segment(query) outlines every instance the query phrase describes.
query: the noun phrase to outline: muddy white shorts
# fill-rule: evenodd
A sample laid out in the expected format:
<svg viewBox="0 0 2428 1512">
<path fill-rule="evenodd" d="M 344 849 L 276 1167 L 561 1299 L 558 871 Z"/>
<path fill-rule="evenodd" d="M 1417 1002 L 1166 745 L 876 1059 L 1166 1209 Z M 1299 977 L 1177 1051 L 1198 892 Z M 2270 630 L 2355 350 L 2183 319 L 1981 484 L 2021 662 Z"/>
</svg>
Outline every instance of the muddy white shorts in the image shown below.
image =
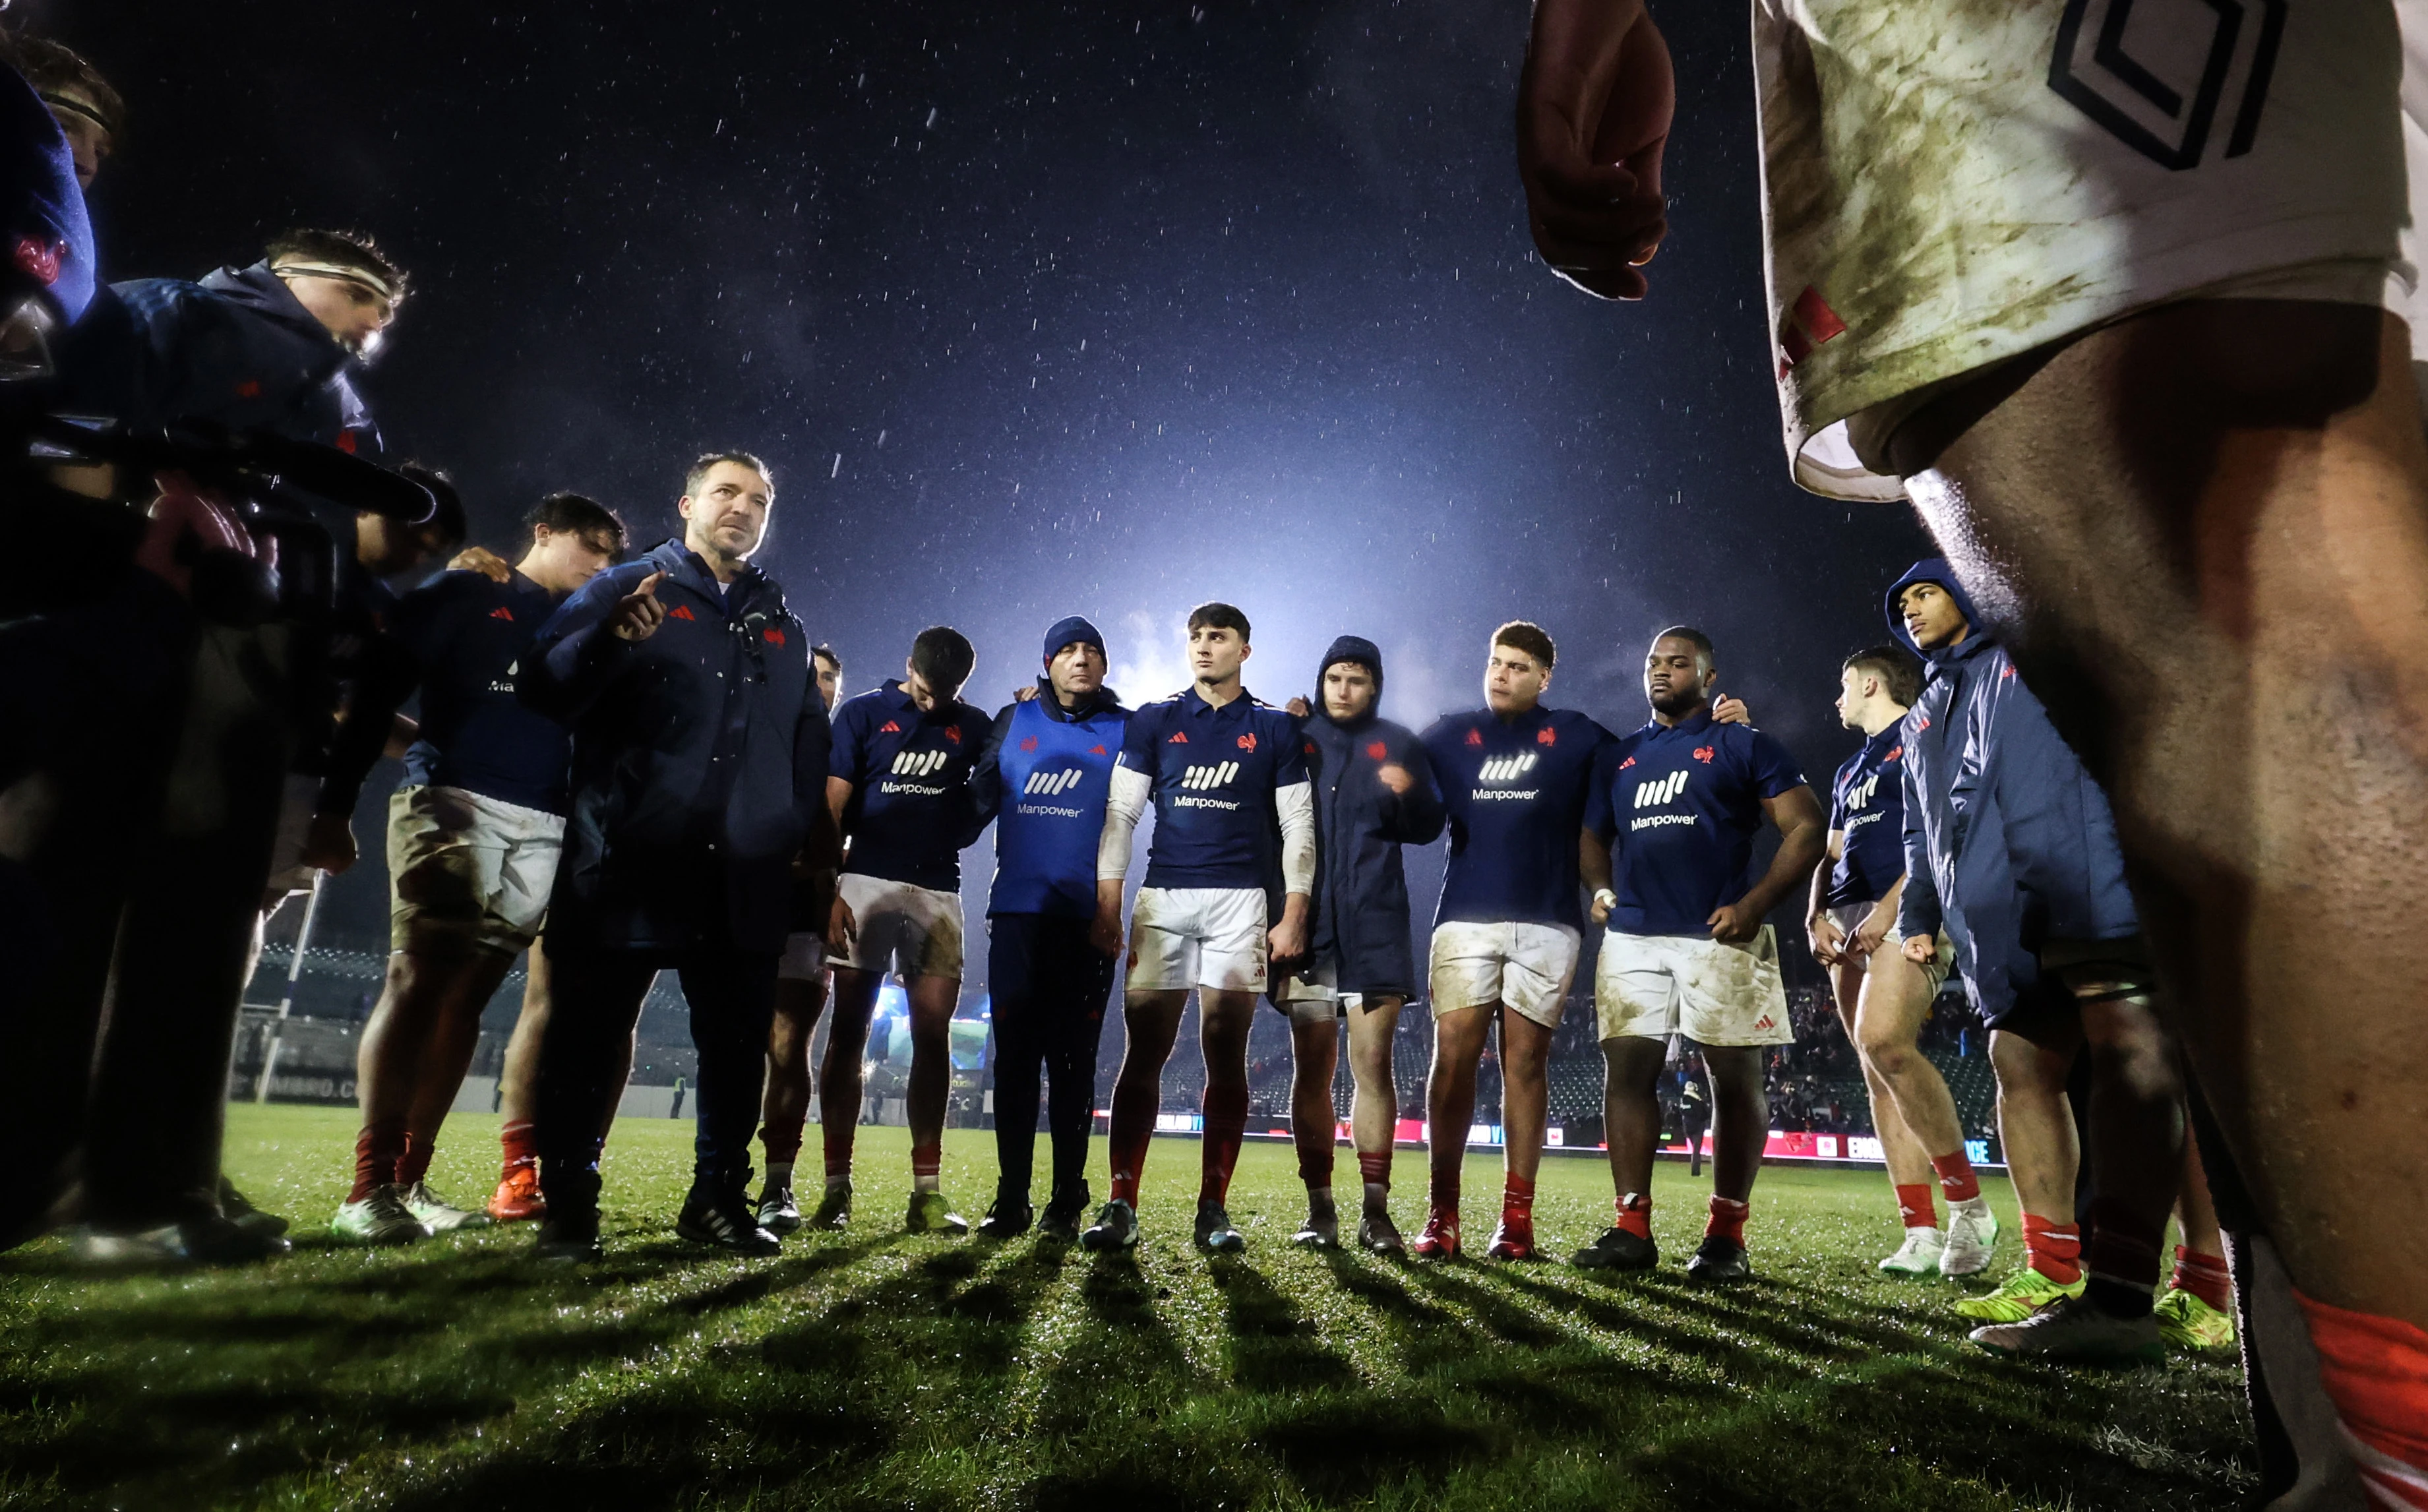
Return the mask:
<svg viewBox="0 0 2428 1512">
<path fill-rule="evenodd" d="M 2161 303 L 2190 297 L 2311 299 L 2405 309 L 2416 280 L 2398 240 L 2407 214 L 2395 8 L 2382 0 L 2008 0 L 1994 7 L 1942 0 L 1755 0 L 1755 58 L 1763 139 L 1770 317 L 1788 450 L 1799 484 L 1849 500 L 1902 497 L 1882 455 L 1896 423 L 1949 381 Z"/>
<path fill-rule="evenodd" d="M 1267 912 L 1265 892 L 1257 888 L 1140 888 L 1132 915 L 1127 991 L 1184 991 L 1194 987 L 1263 993 L 1267 983 Z"/>
<path fill-rule="evenodd" d="M 823 978 L 828 963 L 826 942 L 822 934 L 807 931 L 796 931 L 787 936 L 785 946 L 779 961 L 778 978 L 781 980 L 817 981 Z"/>
<path fill-rule="evenodd" d="M 963 912 L 960 894 L 846 872 L 838 879 L 838 896 L 849 907 L 858 929 L 848 958 L 831 960 L 830 964 L 877 973 L 891 972 L 905 981 L 921 975 L 960 978 L 963 969 Z"/>
<path fill-rule="evenodd" d="M 1751 941 L 1734 945 L 1699 936 L 1649 936 L 1606 932 L 1601 943 L 1595 987 L 1599 1035 L 1604 1041 L 1624 1037 L 1665 1039 L 1675 1033 L 1714 1047 L 1790 1044 L 1795 1037 L 1783 990 L 1774 928 L 1765 924 Z"/>
<path fill-rule="evenodd" d="M 1934 994 L 1952 970 L 1954 951 L 1951 938 L 1942 929 L 1936 936 L 1936 951 L 1932 961 L 1922 967 Z M 1831 907 L 1829 912 L 1845 935 L 1849 935 L 1869 917 L 1875 905 L 1871 903 L 1854 903 Z M 1893 927 L 1887 933 L 1874 957 L 1853 961 L 1857 970 L 1868 971 L 1870 960 L 1881 956 L 1901 955 L 1903 937 Z"/>
<path fill-rule="evenodd" d="M 1534 923 L 1445 922 L 1436 926 L 1432 936 L 1429 968 L 1430 1003 L 1434 1016 L 1499 1002 L 1538 1025 L 1554 1028 L 1561 1019 L 1565 996 L 1572 983 L 1581 946 L 1580 933 L 1570 927 Z"/>
<path fill-rule="evenodd" d="M 391 949 L 441 954 L 476 946 L 512 956 L 530 945 L 540 930 L 557 873 L 566 819 L 455 787 L 416 784 L 398 789 L 390 797 L 387 845 L 391 887 Z"/>
<path fill-rule="evenodd" d="M 1337 988 L 1337 969 L 1336 962 L 1325 959 L 1280 981 L 1274 994 L 1275 1006 L 1287 1014 L 1292 1022 L 1312 1024 L 1331 1021 L 1343 1012 L 1354 1011 L 1362 1005 L 1364 995 L 1355 992 L 1342 993 Z"/>
</svg>

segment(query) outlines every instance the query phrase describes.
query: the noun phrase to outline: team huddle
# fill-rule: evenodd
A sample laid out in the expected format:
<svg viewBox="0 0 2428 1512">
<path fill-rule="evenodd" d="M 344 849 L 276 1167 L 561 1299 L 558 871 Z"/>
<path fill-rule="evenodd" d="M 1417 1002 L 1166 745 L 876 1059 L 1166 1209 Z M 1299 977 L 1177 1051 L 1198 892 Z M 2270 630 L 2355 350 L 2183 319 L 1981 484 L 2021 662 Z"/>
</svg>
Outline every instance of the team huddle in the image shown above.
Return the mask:
<svg viewBox="0 0 2428 1512">
<path fill-rule="evenodd" d="M 1361 1194 L 1354 1243 L 1441 1261 L 1464 1253 L 1460 1182 L 1481 1059 L 1498 1043 L 1505 1172 L 1489 1258 L 1537 1257 L 1532 1202 L 1545 1139 L 1550 1049 L 1591 927 L 1601 929 L 1592 995 L 1602 1051 L 1614 1222 L 1572 1263 L 1620 1272 L 1660 1263 L 1650 1224 L 1663 1069 L 1676 1040 L 1692 1041 L 1710 1075 L 1714 1194 L 1686 1279 L 1721 1285 L 1751 1274 L 1745 1232 L 1768 1128 L 1764 1053 L 1793 1040 L 1771 911 L 1800 896 L 1868 1075 L 1906 1235 L 1883 1271 L 1968 1276 L 1987 1267 L 1998 1230 L 1967 1158 L 1948 1089 L 1914 1045 L 1933 994 L 1959 961 L 1992 1028 L 2030 1261 L 1991 1293 L 1957 1302 L 1989 1347 L 2038 1352 L 2033 1333 L 2100 1281 L 2129 1300 L 2105 1346 L 2122 1356 L 2232 1340 L 2214 1225 L 2190 1203 L 2174 1287 L 2151 1305 L 2167 1210 L 2113 1178 L 2088 1273 L 2073 1219 L 2074 1155 L 2031 1120 L 2065 1118 L 2063 1068 L 2088 1029 L 2108 1109 L 2152 1086 L 2167 1129 L 2176 1115 L 2105 808 L 2013 679 L 1944 563 L 1920 563 L 1888 596 L 1897 638 L 1846 660 L 1837 713 L 1867 738 L 1820 799 L 1789 752 L 1715 694 L 1716 649 L 1691 626 L 1661 631 L 1643 661 L 1649 721 L 1625 736 L 1547 702 L 1558 652 L 1539 625 L 1513 620 L 1489 638 L 1482 705 L 1415 732 L 1380 717 L 1381 650 L 1349 634 L 1328 648 L 1308 698 L 1276 707 L 1248 694 L 1249 616 L 1215 601 L 1188 616 L 1189 688 L 1131 710 L 1107 687 L 1106 641 L 1079 616 L 1044 632 L 1036 683 L 991 718 L 961 700 L 976 652 L 946 626 L 919 633 L 897 679 L 841 698 L 842 666 L 753 565 L 775 498 L 765 465 L 734 452 L 700 457 L 677 505 L 685 534 L 617 567 L 623 523 L 589 500 L 551 496 L 515 565 L 480 551 L 401 600 L 390 619 L 425 694 L 390 822 L 395 965 L 363 1052 L 366 1121 L 337 1237 L 388 1244 L 484 1222 L 540 1218 L 539 1253 L 576 1261 L 599 1255 L 599 1163 L 643 999 L 660 969 L 679 972 L 698 1053 L 697 1171 L 678 1233 L 741 1255 L 777 1254 L 788 1231 L 849 1225 L 865 1042 L 882 981 L 903 984 L 910 1027 L 910 1232 L 968 1233 L 940 1187 L 953 1017 L 965 963 L 960 853 L 997 827 L 986 932 L 995 1051 L 998 1186 L 978 1232 L 1130 1249 L 1166 1064 L 1194 993 L 1206 1069 L 1194 1242 L 1211 1253 L 1247 1246 L 1226 1206 L 1249 1108 L 1248 1033 L 1260 997 L 1288 1018 L 1296 1066 L 1293 1124 L 1308 1209 L 1295 1243 L 1337 1246 L 1331 1085 L 1347 1024 Z M 507 1064 L 501 1182 L 483 1214 L 449 1205 L 426 1182 L 432 1144 L 468 1061 L 463 1027 L 527 946 L 533 981 Z M 1964 763 L 1993 765 L 2032 821 L 2005 826 L 2007 907 L 2049 907 L 2048 871 L 2090 878 L 2080 941 L 2040 945 L 2055 993 L 1999 959 L 1997 882 L 1935 818 Z M 1411 1000 L 1431 1009 L 1430 1181 L 1420 1230 L 1404 1240 L 1389 1205 L 1397 1109 L 1388 1048 Z M 1127 1036 L 1109 1111 L 1107 1192 L 1097 1205 L 1088 1176 L 1101 1020 L 1119 978 Z M 1448 833 L 1445 880 L 1419 972 L 1400 848 Z M 820 1087 L 824 1184 L 807 1213 L 796 1192 L 818 1018 L 832 1011 Z M 1042 1081 L 1052 1163 L 1042 1214 L 1032 1203 Z M 2071 830 L 2026 801 L 2017 781 L 2072 795 Z M 2093 1145 L 2119 1166 L 2153 1153 L 2121 1124 Z M 1135 832 L 1152 809 L 1146 872 L 1129 896 Z M 766 1169 L 751 1192 L 754 1120 Z M 2137 1037 L 2158 1069 L 2124 1064 Z"/>
</svg>

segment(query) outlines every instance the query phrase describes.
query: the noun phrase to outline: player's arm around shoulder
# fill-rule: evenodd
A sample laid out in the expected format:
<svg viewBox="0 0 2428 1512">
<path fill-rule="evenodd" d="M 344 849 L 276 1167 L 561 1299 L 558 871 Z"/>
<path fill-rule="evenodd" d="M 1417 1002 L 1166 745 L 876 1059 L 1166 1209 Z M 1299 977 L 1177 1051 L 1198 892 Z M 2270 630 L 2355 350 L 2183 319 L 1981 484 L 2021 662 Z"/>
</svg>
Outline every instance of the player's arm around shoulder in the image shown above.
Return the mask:
<svg viewBox="0 0 2428 1512">
<path fill-rule="evenodd" d="M 606 625 L 621 602 L 655 571 L 644 558 L 600 572 L 566 599 L 541 626 L 517 665 L 517 691 L 525 703 L 539 712 L 566 722 L 579 716 L 613 678 L 632 643 L 607 632 Z"/>
</svg>

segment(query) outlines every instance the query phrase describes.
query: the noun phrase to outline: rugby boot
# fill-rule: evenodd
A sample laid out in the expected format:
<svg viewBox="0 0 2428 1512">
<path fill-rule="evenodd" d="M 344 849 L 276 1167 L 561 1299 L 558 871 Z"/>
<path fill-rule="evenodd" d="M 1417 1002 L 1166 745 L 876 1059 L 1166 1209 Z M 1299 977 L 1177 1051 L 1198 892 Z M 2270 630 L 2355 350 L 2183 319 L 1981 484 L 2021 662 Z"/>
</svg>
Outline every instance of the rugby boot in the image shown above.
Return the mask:
<svg viewBox="0 0 2428 1512">
<path fill-rule="evenodd" d="M 2163 1340 L 2171 1346 L 2189 1351 L 2224 1350 L 2233 1348 L 2237 1341 L 2235 1314 L 2216 1308 L 2187 1289 L 2171 1287 L 2155 1302 L 2154 1310 Z"/>
<path fill-rule="evenodd" d="M 1459 1215 L 1455 1209 L 1435 1208 L 1430 1210 L 1425 1224 L 1410 1252 L 1419 1258 L 1432 1260 L 1456 1259 L 1461 1252 Z"/>
<path fill-rule="evenodd" d="M 1574 1256 L 1569 1263 L 1578 1268 L 1620 1271 L 1639 1271 L 1652 1269 L 1658 1262 L 1659 1255 L 1655 1240 L 1614 1225 Z"/>
<path fill-rule="evenodd" d="M 809 1227 L 826 1231 L 841 1231 L 848 1227 L 852 1217 L 853 1195 L 851 1184 L 847 1179 L 840 1183 L 830 1184 L 825 1188 L 818 1206 L 809 1220 Z"/>
<path fill-rule="evenodd" d="M 1017 1238 L 1030 1230 L 1034 1218 L 1034 1210 L 1025 1197 L 999 1194 L 977 1227 L 978 1234 L 993 1240 L 1006 1241 Z"/>
<path fill-rule="evenodd" d="M 910 1197 L 905 1219 L 906 1229 L 912 1233 L 931 1233 L 956 1237 L 965 1235 L 971 1230 L 967 1219 L 952 1211 L 940 1192 L 914 1192 Z"/>
<path fill-rule="evenodd" d="M 547 1262 L 583 1264 L 596 1263 L 604 1258 L 597 1209 L 559 1209 L 545 1214 L 539 1221 L 533 1251 L 534 1257 Z"/>
<path fill-rule="evenodd" d="M 2026 1263 L 2011 1274 L 1993 1290 L 1979 1296 L 1961 1298 L 1951 1306 L 1959 1316 L 1984 1323 L 2008 1323 L 2020 1322 L 2056 1302 L 2080 1296 L 2086 1282 L 2079 1276 L 2070 1284 L 2059 1285 Z"/>
<path fill-rule="evenodd" d="M 223 1175 L 220 1179 L 218 1198 L 221 1213 L 243 1229 L 270 1237 L 287 1235 L 290 1225 L 287 1218 L 263 1211 L 251 1203 Z"/>
<path fill-rule="evenodd" d="M 1290 1243 L 1298 1247 L 1315 1249 L 1336 1249 L 1339 1247 L 1338 1222 L 1336 1209 L 1326 1208 L 1321 1211 L 1311 1210 L 1300 1228 L 1291 1236 Z"/>
<path fill-rule="evenodd" d="M 1199 1247 L 1211 1253 L 1240 1253 L 1246 1248 L 1245 1237 L 1233 1225 L 1224 1204 L 1201 1199 L 1197 1210 L 1194 1228 L 1195 1242 Z"/>
<path fill-rule="evenodd" d="M 1370 1209 L 1363 1214 L 1356 1232 L 1356 1241 L 1363 1248 L 1377 1255 L 1401 1256 L 1406 1253 L 1405 1241 L 1387 1211 L 1384 1209 Z"/>
<path fill-rule="evenodd" d="M 781 1254 L 781 1241 L 758 1224 L 743 1181 L 727 1186 L 713 1188 L 696 1182 L 677 1218 L 676 1230 L 679 1237 L 743 1257 L 764 1257 Z"/>
<path fill-rule="evenodd" d="M 547 1213 L 547 1206 L 539 1187 L 536 1163 L 519 1162 L 505 1170 L 486 1207 L 489 1217 L 498 1224 L 543 1219 Z"/>
<path fill-rule="evenodd" d="M 1091 1252 L 1134 1248 L 1140 1241 L 1140 1229 L 1134 1208 L 1129 1202 L 1115 1197 L 1099 1209 L 1094 1223 L 1079 1236 L 1081 1244 Z"/>
<path fill-rule="evenodd" d="M 1720 1235 L 1706 1235 L 1686 1266 L 1685 1276 L 1689 1283 L 1699 1285 L 1725 1285 L 1750 1279 L 1751 1274 L 1747 1250 L 1742 1243 Z"/>
<path fill-rule="evenodd" d="M 177 1226 L 187 1259 L 197 1264 L 240 1264 L 287 1255 L 292 1248 L 290 1241 L 279 1233 L 266 1232 L 256 1226 L 249 1226 L 221 1215 L 189 1221 Z"/>
<path fill-rule="evenodd" d="M 802 1218 L 789 1183 L 770 1182 L 764 1185 L 757 1203 L 756 1217 L 759 1225 L 779 1236 L 797 1231 L 802 1225 Z"/>
<path fill-rule="evenodd" d="M 2095 1366 L 2152 1365 L 2164 1362 L 2165 1345 L 2160 1323 L 2154 1313 L 2124 1320 L 2107 1312 L 2079 1295 L 2068 1295 L 2019 1321 L 1991 1324 L 1973 1330 L 1969 1339 L 1986 1351 L 2015 1357 Z"/>
<path fill-rule="evenodd" d="M 1043 1212 L 1038 1226 L 1041 1237 L 1065 1243 L 1076 1241 L 1080 1237 L 1079 1223 L 1088 1207 L 1091 1195 L 1087 1183 L 1082 1180 L 1070 1188 L 1058 1187 Z"/>
<path fill-rule="evenodd" d="M 1505 1208 L 1486 1248 L 1486 1257 L 1506 1261 L 1528 1260 L 1537 1257 L 1531 1214 Z"/>
<path fill-rule="evenodd" d="M 1989 1267 L 2001 1225 L 1985 1202 L 1977 1198 L 1961 1204 L 1950 1204 L 1949 1222 L 1939 1261 L 1941 1274 L 1954 1278 L 1976 1274 Z"/>
<path fill-rule="evenodd" d="M 189 1258 L 178 1225 L 172 1224 L 138 1232 L 109 1232 L 86 1224 L 75 1229 L 72 1252 L 80 1263 L 96 1268 L 139 1268 L 185 1264 Z"/>
<path fill-rule="evenodd" d="M 402 1190 L 402 1200 L 406 1208 L 434 1236 L 437 1234 L 489 1226 L 490 1221 L 485 1212 L 463 1209 L 446 1202 L 430 1189 L 426 1180 L 415 1182 Z"/>
<path fill-rule="evenodd" d="M 1910 1227 L 1905 1230 L 1903 1241 L 1895 1252 L 1878 1262 L 1878 1270 L 1889 1274 L 1913 1276 L 1939 1274 L 1945 1246 L 1940 1231 L 1934 1227 Z"/>
<path fill-rule="evenodd" d="M 393 1183 L 373 1188 L 367 1197 L 343 1203 L 331 1221 L 329 1235 L 341 1243 L 365 1246 L 386 1246 L 414 1243 L 433 1237 L 431 1228 L 408 1208 L 404 1196 L 405 1189 Z"/>
</svg>

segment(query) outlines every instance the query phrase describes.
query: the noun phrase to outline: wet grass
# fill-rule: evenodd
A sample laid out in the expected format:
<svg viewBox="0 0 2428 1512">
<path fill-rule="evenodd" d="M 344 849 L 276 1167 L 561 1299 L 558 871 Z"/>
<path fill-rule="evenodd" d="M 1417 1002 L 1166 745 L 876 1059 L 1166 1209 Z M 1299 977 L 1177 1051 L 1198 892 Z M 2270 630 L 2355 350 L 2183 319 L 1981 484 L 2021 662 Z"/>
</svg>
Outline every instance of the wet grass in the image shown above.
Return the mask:
<svg viewBox="0 0 2428 1512">
<path fill-rule="evenodd" d="M 0 1507 L 781 1508 L 2198 1508 L 2236 1506 L 2255 1483 L 2232 1362 L 2176 1360 L 2164 1371 L 2086 1376 L 2007 1364 L 1974 1353 L 1944 1307 L 1953 1287 L 1883 1279 L 1871 1267 L 1896 1236 L 1879 1176 L 1773 1168 L 1764 1175 L 1751 1233 L 1760 1282 L 1718 1295 L 1688 1290 L 1676 1270 L 1698 1236 L 1702 1186 L 1665 1165 L 1656 1190 L 1662 1272 L 1611 1282 L 1555 1264 L 1424 1266 L 1289 1249 L 1300 1193 L 1286 1148 L 1248 1149 L 1232 1204 L 1252 1242 L 1244 1257 L 1202 1257 L 1186 1241 L 1198 1146 L 1159 1141 L 1149 1162 L 1143 1249 L 1105 1259 L 1047 1244 L 914 1239 L 895 1231 L 908 1149 L 898 1130 L 862 1130 L 861 1220 L 848 1234 L 797 1239 L 766 1261 L 707 1259 L 668 1231 L 688 1169 L 687 1125 L 632 1121 L 618 1127 L 607 1169 L 609 1262 L 577 1273 L 530 1263 L 527 1230 L 467 1234 L 394 1253 L 335 1249 L 319 1230 L 343 1191 L 353 1118 L 341 1109 L 235 1109 L 229 1166 L 255 1201 L 297 1219 L 297 1254 L 253 1270 L 101 1278 L 77 1274 L 55 1241 L 0 1257 Z M 1549 1161 L 1537 1203 L 1543 1237 L 1564 1254 L 1606 1222 L 1608 1180 L 1598 1161 Z M 434 1179 L 465 1201 L 487 1189 L 495 1120 L 456 1118 Z M 946 1141 L 946 1190 L 975 1217 L 993 1185 L 991 1135 L 956 1133 Z M 1422 1158 L 1402 1154 L 1402 1221 L 1413 1230 Z M 1498 1191 L 1491 1164 L 1473 1161 L 1469 1192 Z"/>
</svg>

